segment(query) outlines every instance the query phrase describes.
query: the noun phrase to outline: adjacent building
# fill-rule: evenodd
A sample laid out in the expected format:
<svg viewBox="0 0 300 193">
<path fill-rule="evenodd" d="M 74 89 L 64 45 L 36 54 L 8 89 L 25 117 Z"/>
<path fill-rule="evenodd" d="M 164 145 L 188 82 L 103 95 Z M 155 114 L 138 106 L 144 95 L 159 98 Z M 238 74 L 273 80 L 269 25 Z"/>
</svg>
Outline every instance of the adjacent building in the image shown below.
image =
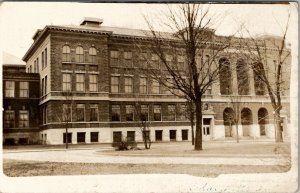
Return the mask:
<svg viewBox="0 0 300 193">
<path fill-rule="evenodd" d="M 35 97 L 39 96 L 37 112 L 41 115 L 40 122 L 32 122 L 32 129 L 36 129 L 41 143 L 52 144 L 61 144 L 66 142 L 66 134 L 70 143 L 109 143 L 120 140 L 121 137 L 126 137 L 136 141 L 142 141 L 142 135 L 138 118 L 142 116 L 144 120 L 148 121 L 150 126 L 149 136 L 152 141 L 182 141 L 191 140 L 191 129 L 190 122 L 186 115 L 186 100 L 175 96 L 156 81 L 145 75 L 139 73 L 138 69 L 144 67 L 145 59 L 157 64 L 158 69 L 162 67 L 157 57 L 153 54 L 138 48 L 133 44 L 133 39 L 142 42 L 150 39 L 143 30 L 130 29 L 104 26 L 102 19 L 85 18 L 79 26 L 68 25 L 64 26 L 58 26 L 50 25 L 36 32 L 33 37 L 34 42 L 23 58 L 26 63 L 26 73 L 21 73 L 27 77 L 31 77 L 33 82 L 38 84 Z M 204 97 L 203 118 L 203 140 L 214 140 L 230 138 L 236 134 L 230 130 L 230 123 L 228 115 L 231 111 L 230 100 L 231 91 L 235 92 L 241 96 L 241 117 L 239 135 L 244 138 L 274 138 L 273 111 L 267 92 L 256 84 L 254 72 L 249 68 L 246 73 L 249 81 L 242 85 L 239 79 L 241 72 L 232 70 L 230 74 L 220 75 L 220 81 L 209 88 Z M 284 137 L 289 138 L 289 90 L 286 90 L 282 97 L 284 106 L 282 118 Z M 236 55 L 232 57 L 223 56 L 219 58 L 219 63 L 229 63 L 235 70 L 234 66 L 248 65 Z M 11 102 L 7 101 L 5 108 L 7 111 Z M 285 80 L 286 85 L 289 85 L 289 80 Z M 247 89 L 240 90 L 241 85 Z M 27 106 L 21 105 L 26 111 Z M 220 37 L 213 33 L 214 37 Z M 68 134 L 65 133 L 68 126 Z M 18 78 L 17 75 L 11 77 Z M 4 84 L 8 77 L 6 76 Z"/>
</svg>

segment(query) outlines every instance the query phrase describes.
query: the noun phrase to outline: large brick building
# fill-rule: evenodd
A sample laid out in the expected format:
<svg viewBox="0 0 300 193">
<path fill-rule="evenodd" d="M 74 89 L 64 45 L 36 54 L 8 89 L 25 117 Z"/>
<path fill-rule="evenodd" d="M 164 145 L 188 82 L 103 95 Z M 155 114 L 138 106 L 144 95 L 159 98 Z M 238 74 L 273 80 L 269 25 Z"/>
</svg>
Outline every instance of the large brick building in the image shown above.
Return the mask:
<svg viewBox="0 0 300 193">
<path fill-rule="evenodd" d="M 136 48 L 132 41 L 137 39 L 141 42 L 149 38 L 143 30 L 109 27 L 103 26 L 101 19 L 85 18 L 79 26 L 47 26 L 43 29 L 37 31 L 33 37 L 34 42 L 23 58 L 26 63 L 26 73 L 39 73 L 40 81 L 40 92 L 39 109 L 42 115 L 40 127 L 40 134 L 39 139 L 48 144 L 63 144 L 66 139 L 66 120 L 69 124 L 68 137 L 71 143 L 89 143 L 93 142 L 106 143 L 119 139 L 121 135 L 132 138 L 137 141 L 141 141 L 142 137 L 136 117 L 136 102 L 140 103 L 139 109 L 151 124 L 150 131 L 150 137 L 152 141 L 191 140 L 191 129 L 189 121 L 185 115 L 186 101 L 175 96 L 157 82 L 144 75 L 140 74 L 138 70 L 144 62 L 145 58 L 150 60 L 160 68 L 159 61 L 153 54 Z M 239 135 L 246 138 L 274 138 L 273 110 L 267 93 L 259 89 L 255 82 L 253 71 L 249 68 L 248 73 L 249 79 L 245 93 L 240 93 L 242 105 L 241 109 L 242 113 Z M 224 139 L 231 136 L 225 112 L 230 111 L 230 100 L 228 91 L 229 85 L 232 91 L 239 91 L 239 72 L 232 71 L 230 82 L 224 86 L 225 76 L 220 76 L 220 82 L 212 85 L 204 97 L 203 126 L 203 140 Z M 282 99 L 284 105 L 282 117 L 285 138 L 289 135 L 288 125 L 289 121 L 289 106 L 288 89 Z M 228 62 L 232 65 L 247 65 L 237 55 L 229 58 L 225 56 L 220 58 L 220 62 Z M 70 116 L 65 117 L 66 112 L 71 112 Z M 68 91 L 72 96 L 65 96 Z M 289 86 L 289 80 L 284 83 Z M 263 37 L 266 39 L 275 37 Z"/>
</svg>

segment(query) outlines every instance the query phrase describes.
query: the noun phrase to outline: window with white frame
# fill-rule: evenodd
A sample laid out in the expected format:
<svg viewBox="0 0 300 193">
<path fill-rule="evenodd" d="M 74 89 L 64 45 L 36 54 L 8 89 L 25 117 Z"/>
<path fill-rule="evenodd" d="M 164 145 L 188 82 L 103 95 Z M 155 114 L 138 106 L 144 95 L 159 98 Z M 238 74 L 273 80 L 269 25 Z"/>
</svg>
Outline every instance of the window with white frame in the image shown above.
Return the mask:
<svg viewBox="0 0 300 193">
<path fill-rule="evenodd" d="M 85 91 L 85 87 L 84 82 L 85 82 L 84 79 L 84 74 L 76 74 L 76 91 Z"/>
<path fill-rule="evenodd" d="M 15 112 L 11 110 L 8 110 L 4 111 L 4 127 L 7 128 L 14 128 L 15 126 Z"/>
<path fill-rule="evenodd" d="M 110 66 L 118 66 L 119 64 L 119 55 L 118 51 L 110 51 Z"/>
<path fill-rule="evenodd" d="M 22 110 L 20 111 L 19 112 L 19 127 L 24 128 L 29 127 L 29 112 L 26 110 Z"/>
<path fill-rule="evenodd" d="M 160 85 L 158 81 L 153 79 L 151 85 L 151 93 L 154 94 L 159 94 L 160 92 Z"/>
<path fill-rule="evenodd" d="M 119 93 L 119 76 L 111 76 L 111 92 L 114 93 Z"/>
<path fill-rule="evenodd" d="M 126 110 L 126 121 L 134 121 L 134 109 L 133 105 L 127 105 L 125 106 Z"/>
<path fill-rule="evenodd" d="M 125 85 L 125 93 L 132 93 L 133 91 L 133 78 L 131 77 L 124 77 Z"/>
<path fill-rule="evenodd" d="M 154 117 L 154 121 L 161 121 L 162 114 L 161 113 L 161 105 L 154 105 L 153 109 Z"/>
<path fill-rule="evenodd" d="M 71 91 L 71 74 L 64 73 L 63 76 L 63 91 Z"/>
<path fill-rule="evenodd" d="M 71 61 L 70 52 L 70 47 L 68 45 L 64 45 L 66 46 L 63 46 L 62 51 L 62 61 L 65 62 L 70 62 Z"/>
<path fill-rule="evenodd" d="M 187 106 L 185 104 L 181 104 L 180 106 L 178 120 L 182 121 L 187 120 L 187 115 L 186 117 L 187 113 Z"/>
<path fill-rule="evenodd" d="M 5 97 L 15 97 L 15 82 L 13 81 L 5 81 Z"/>
<path fill-rule="evenodd" d="M 25 98 L 29 97 L 29 83 L 27 82 L 21 82 L 19 83 L 20 89 L 19 87 L 20 91 L 19 93 L 20 97 Z"/>
<path fill-rule="evenodd" d="M 124 52 L 124 63 L 125 67 L 132 67 L 133 63 L 132 58 L 132 52 Z"/>
<path fill-rule="evenodd" d="M 152 54 L 152 59 L 151 57 L 152 62 L 150 63 L 152 63 L 151 68 L 158 69 L 159 69 L 159 58 L 157 54 Z"/>
<path fill-rule="evenodd" d="M 94 92 L 95 92 L 99 89 L 97 89 L 98 85 L 98 82 L 97 75 L 93 75 L 95 74 L 91 75 L 90 73 L 89 78 L 89 91 Z"/>
<path fill-rule="evenodd" d="M 95 48 L 93 47 L 92 46 L 89 50 L 89 62 L 94 63 L 96 63 L 96 52 L 97 52 Z"/>
<path fill-rule="evenodd" d="M 139 56 L 140 63 L 140 67 L 143 68 L 147 68 L 147 60 L 148 56 L 147 58 L 147 53 L 143 52 L 144 53 L 140 53 L 140 58 Z"/>
<path fill-rule="evenodd" d="M 78 62 L 83 63 L 84 61 L 84 52 L 82 47 L 80 46 L 79 45 L 76 49 L 75 54 L 76 52 L 75 57 L 75 62 Z"/>
<path fill-rule="evenodd" d="M 71 104 L 63 104 L 63 117 L 62 117 L 64 122 L 71 122 L 72 118 L 72 109 Z"/>
<path fill-rule="evenodd" d="M 175 121 L 176 119 L 176 109 L 175 105 L 168 105 L 168 114 L 167 118 L 168 116 L 168 121 Z"/>
<path fill-rule="evenodd" d="M 147 94 L 147 78 L 145 77 L 140 77 L 140 81 L 139 84 L 140 82 L 139 86 L 139 90 L 140 94 Z"/>
<path fill-rule="evenodd" d="M 77 104 L 76 107 L 76 121 L 84 121 L 85 119 L 85 105 L 83 104 Z"/>
<path fill-rule="evenodd" d="M 141 105 L 141 113 L 140 117 L 141 121 L 148 121 L 149 119 L 149 106 L 147 105 Z"/>
<path fill-rule="evenodd" d="M 120 117 L 120 105 L 112 105 L 112 107 L 111 111 L 112 109 L 111 113 L 112 111 L 111 116 L 111 120 L 114 121 L 120 121 L 121 120 Z"/>
<path fill-rule="evenodd" d="M 98 104 L 91 104 L 90 107 L 90 121 L 98 121 Z"/>
</svg>

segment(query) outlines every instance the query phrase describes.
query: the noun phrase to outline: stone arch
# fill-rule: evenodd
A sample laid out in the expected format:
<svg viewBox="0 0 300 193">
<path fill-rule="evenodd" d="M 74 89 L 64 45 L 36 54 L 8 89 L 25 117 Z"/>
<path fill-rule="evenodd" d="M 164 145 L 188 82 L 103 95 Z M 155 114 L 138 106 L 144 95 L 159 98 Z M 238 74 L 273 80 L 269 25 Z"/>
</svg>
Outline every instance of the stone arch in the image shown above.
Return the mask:
<svg viewBox="0 0 300 193">
<path fill-rule="evenodd" d="M 241 95 L 249 95 L 250 93 L 249 75 L 249 68 L 246 62 L 242 59 L 238 59 L 236 65 L 237 80 L 238 86 L 238 94 Z"/>
<path fill-rule="evenodd" d="M 266 134 L 266 126 L 269 122 L 268 112 L 266 108 L 260 108 L 258 111 L 258 121 L 260 130 L 260 134 L 261 136 L 265 136 Z"/>
<path fill-rule="evenodd" d="M 232 108 L 228 107 L 224 109 L 223 114 L 223 118 L 225 130 L 225 137 L 232 137 L 232 132 L 233 128 L 232 125 L 234 125 L 234 112 Z"/>
<path fill-rule="evenodd" d="M 241 122 L 243 129 L 243 136 L 250 136 L 250 132 L 253 121 L 252 111 L 248 108 L 243 108 L 241 112 Z"/>
<path fill-rule="evenodd" d="M 224 57 L 219 60 L 219 71 L 220 89 L 220 93 L 223 95 L 228 95 L 232 94 L 232 78 L 230 64 L 229 60 L 226 58 Z"/>
</svg>

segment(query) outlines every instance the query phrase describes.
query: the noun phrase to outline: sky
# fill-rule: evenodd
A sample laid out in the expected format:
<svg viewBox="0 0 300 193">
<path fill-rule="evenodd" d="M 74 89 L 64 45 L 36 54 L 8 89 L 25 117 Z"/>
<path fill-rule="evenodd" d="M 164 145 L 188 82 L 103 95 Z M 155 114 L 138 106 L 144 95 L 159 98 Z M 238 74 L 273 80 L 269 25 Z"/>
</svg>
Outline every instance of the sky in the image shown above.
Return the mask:
<svg viewBox="0 0 300 193">
<path fill-rule="evenodd" d="M 142 29 L 148 29 L 147 25 L 143 16 L 146 16 L 154 20 L 161 16 L 162 11 L 166 10 L 165 4 L 139 4 L 135 3 L 129 4 L 116 3 L 118 4 L 84 3 L 54 2 L 5 2 L 0 5 L 0 16 L 1 50 L 22 58 L 32 43 L 32 38 L 36 30 L 44 28 L 45 25 L 67 25 L 71 24 L 78 25 L 84 17 L 94 17 L 104 19 L 103 25 L 108 26 Z M 252 34 L 271 34 L 280 36 L 282 31 L 280 26 L 284 27 L 287 21 L 288 12 L 291 11 L 291 18 L 288 36 L 288 41 L 293 43 L 297 29 L 297 9 L 295 4 L 289 5 L 254 4 L 250 5 L 242 4 L 212 4 L 210 7 L 212 12 L 221 15 L 222 19 L 221 23 L 216 27 L 216 34 L 221 35 L 229 35 L 235 32 L 240 23 L 244 23 Z"/>
</svg>

